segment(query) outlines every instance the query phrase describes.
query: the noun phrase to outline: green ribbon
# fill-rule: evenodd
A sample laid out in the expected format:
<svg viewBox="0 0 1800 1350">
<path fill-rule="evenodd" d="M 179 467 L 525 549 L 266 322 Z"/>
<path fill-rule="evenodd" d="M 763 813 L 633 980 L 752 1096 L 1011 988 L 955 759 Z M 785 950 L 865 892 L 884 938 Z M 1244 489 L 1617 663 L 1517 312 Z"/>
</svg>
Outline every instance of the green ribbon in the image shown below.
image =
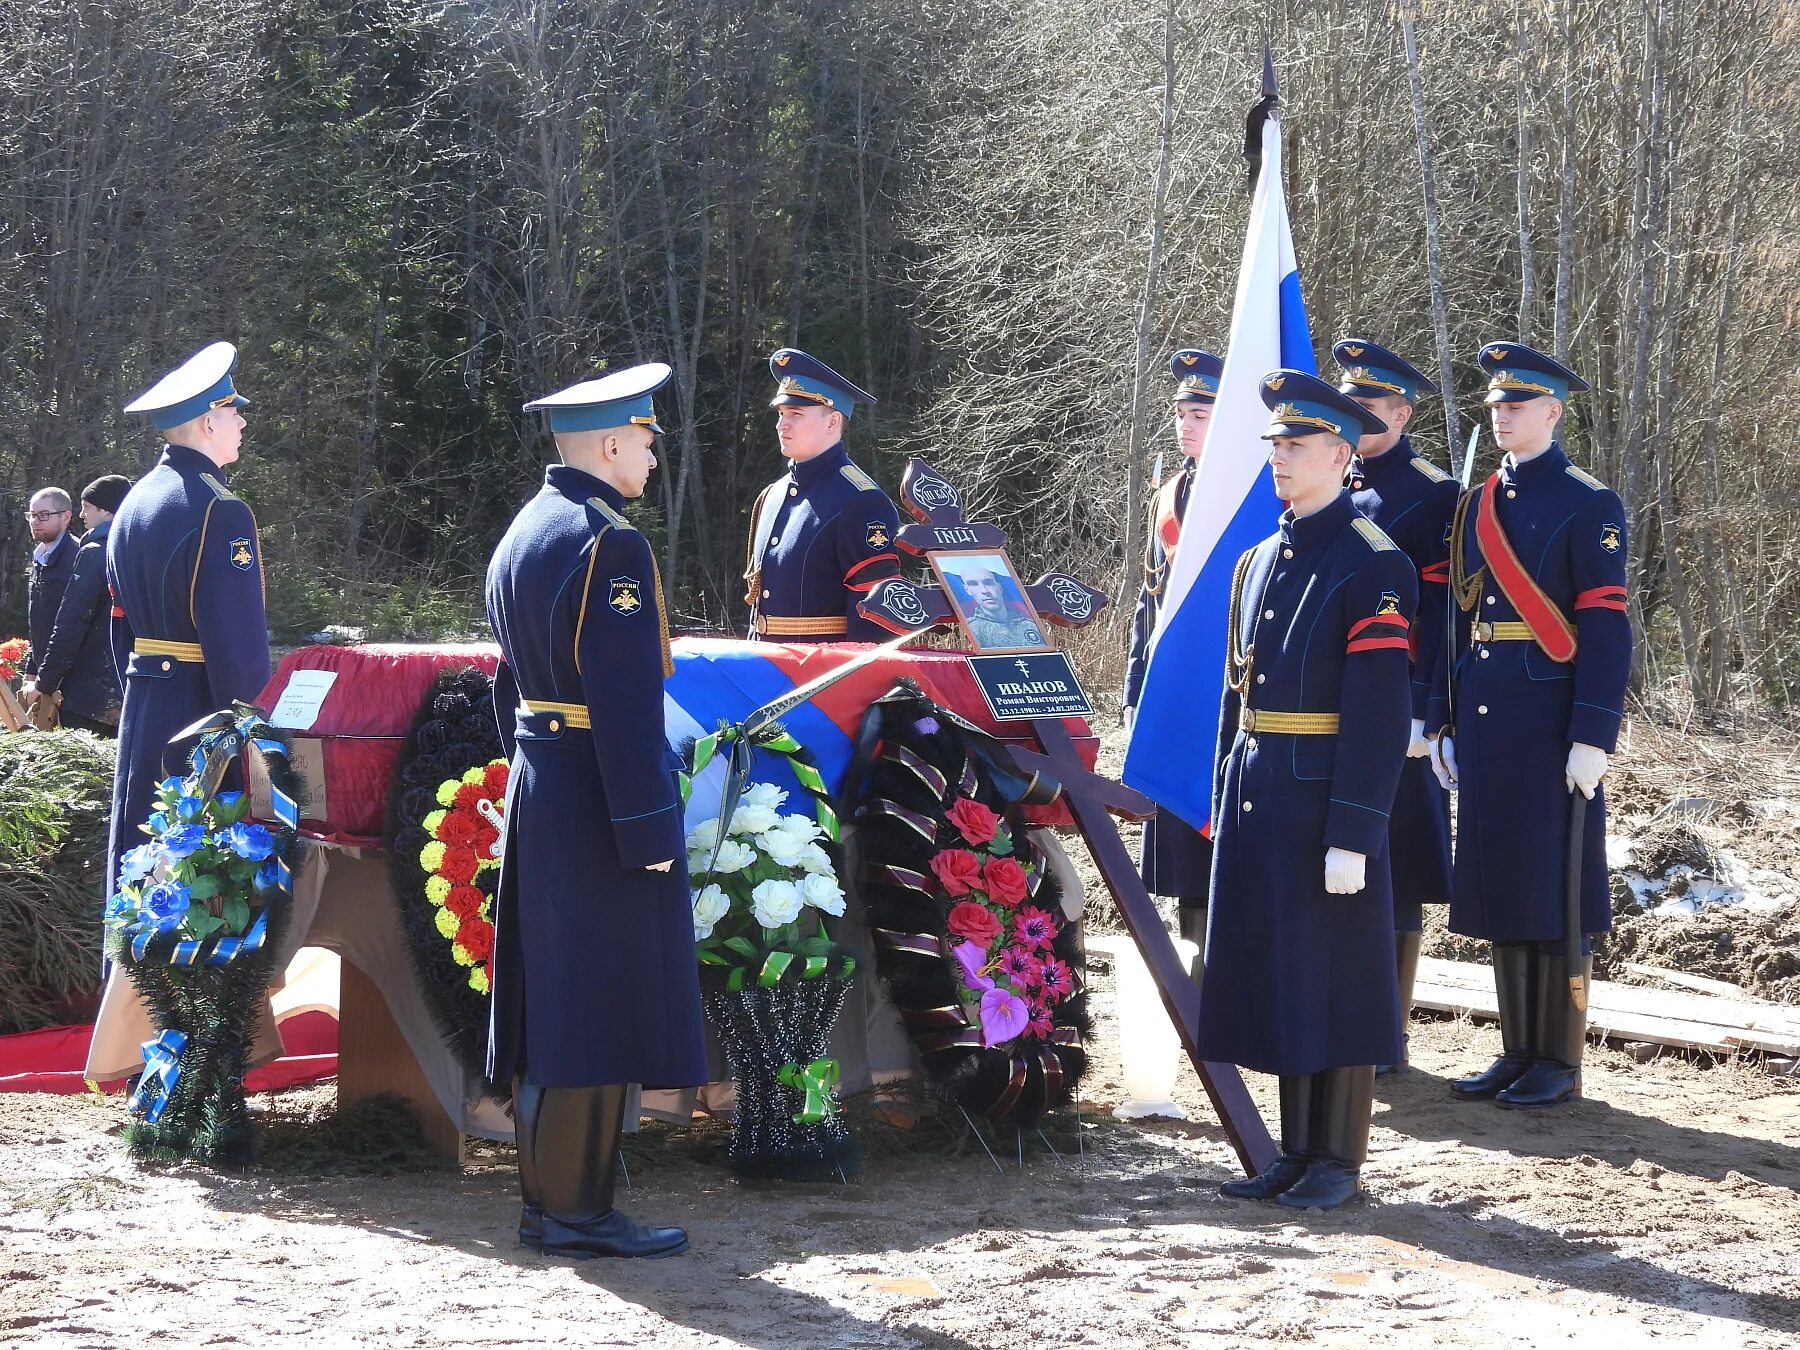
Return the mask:
<svg viewBox="0 0 1800 1350">
<path fill-rule="evenodd" d="M 835 1059 L 821 1058 L 803 1067 L 796 1063 L 785 1064 L 778 1072 L 778 1082 L 802 1093 L 804 1098 L 802 1108 L 791 1117 L 796 1123 L 815 1124 L 828 1118 L 838 1110 L 832 1094 L 839 1080 L 840 1066 Z"/>
</svg>

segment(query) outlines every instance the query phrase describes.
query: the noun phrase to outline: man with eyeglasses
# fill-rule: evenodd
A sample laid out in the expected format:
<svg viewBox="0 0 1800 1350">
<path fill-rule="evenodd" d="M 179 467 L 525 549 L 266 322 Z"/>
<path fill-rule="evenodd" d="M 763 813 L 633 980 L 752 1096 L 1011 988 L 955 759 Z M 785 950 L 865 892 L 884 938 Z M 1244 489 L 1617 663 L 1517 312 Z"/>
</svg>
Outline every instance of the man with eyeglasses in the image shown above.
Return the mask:
<svg viewBox="0 0 1800 1350">
<path fill-rule="evenodd" d="M 51 636 L 57 612 L 73 572 L 79 542 L 68 533 L 74 508 L 67 492 L 57 487 L 46 487 L 33 494 L 26 514 L 34 544 L 28 581 L 27 630 L 30 646 L 22 671 L 27 694 L 32 689 Z"/>
</svg>

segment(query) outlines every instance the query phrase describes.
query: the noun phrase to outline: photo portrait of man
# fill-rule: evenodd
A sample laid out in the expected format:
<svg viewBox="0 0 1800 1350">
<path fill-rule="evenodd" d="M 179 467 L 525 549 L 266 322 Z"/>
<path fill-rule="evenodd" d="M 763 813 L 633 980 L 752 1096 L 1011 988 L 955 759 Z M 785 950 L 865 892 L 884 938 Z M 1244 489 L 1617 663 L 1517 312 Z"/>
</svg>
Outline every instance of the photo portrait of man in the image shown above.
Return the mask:
<svg viewBox="0 0 1800 1350">
<path fill-rule="evenodd" d="M 1047 646 L 1033 611 L 1024 596 L 1022 586 L 1003 553 L 994 552 L 955 555 L 936 555 L 935 560 L 946 579 L 954 603 L 975 648 L 984 652 L 1039 648 Z"/>
</svg>

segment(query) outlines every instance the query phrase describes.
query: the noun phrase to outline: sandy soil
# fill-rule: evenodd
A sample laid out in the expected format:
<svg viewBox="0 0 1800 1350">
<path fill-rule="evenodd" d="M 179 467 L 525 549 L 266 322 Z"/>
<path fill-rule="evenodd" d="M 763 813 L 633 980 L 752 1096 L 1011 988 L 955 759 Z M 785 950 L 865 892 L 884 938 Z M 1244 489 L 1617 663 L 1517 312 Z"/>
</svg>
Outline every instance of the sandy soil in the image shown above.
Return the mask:
<svg viewBox="0 0 1800 1350">
<path fill-rule="evenodd" d="M 668 1148 L 636 1143 L 630 1210 L 692 1229 L 689 1254 L 657 1263 L 565 1262 L 518 1251 L 510 1148 L 486 1148 L 464 1174 L 304 1175 L 261 1170 L 230 1178 L 195 1169 L 139 1172 L 122 1157 L 118 1101 L 0 1096 L 0 1343 L 50 1347 L 302 1345 L 341 1346 L 681 1345 L 782 1347 L 1236 1346 L 1284 1340 L 1328 1346 L 1553 1346 L 1580 1336 L 1609 1350 L 1641 1344 L 1774 1347 L 1800 1344 L 1800 1085 L 1744 1066 L 1703 1068 L 1669 1057 L 1641 1066 L 1608 1049 L 1590 1053 L 1587 1100 L 1541 1117 L 1453 1101 L 1444 1081 L 1497 1051 L 1495 1031 L 1446 1020 L 1414 1023 L 1414 1069 L 1382 1083 L 1367 1179 L 1371 1198 L 1338 1213 L 1297 1215 L 1216 1195 L 1233 1162 L 1189 1072 L 1177 1090 L 1194 1121 L 1117 1124 L 1100 1113 L 1121 1098 L 1108 973 L 1096 971 L 1100 1058 L 1086 1085 L 1085 1165 L 1059 1162 L 1034 1140 L 1022 1169 L 998 1174 L 981 1151 L 877 1156 L 855 1184 L 751 1189 Z M 316 1104 L 330 1089 L 307 1089 L 271 1103 L 277 1114 Z M 1269 1081 L 1252 1083 L 1267 1109 Z"/>
</svg>

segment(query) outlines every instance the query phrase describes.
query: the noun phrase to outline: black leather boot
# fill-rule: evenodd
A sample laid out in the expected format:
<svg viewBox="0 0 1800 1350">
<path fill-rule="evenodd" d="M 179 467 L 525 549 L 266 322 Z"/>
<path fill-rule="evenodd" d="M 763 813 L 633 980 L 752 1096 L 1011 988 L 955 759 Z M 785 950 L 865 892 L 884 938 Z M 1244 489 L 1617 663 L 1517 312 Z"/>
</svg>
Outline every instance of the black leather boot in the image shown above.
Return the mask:
<svg viewBox="0 0 1800 1350">
<path fill-rule="evenodd" d="M 1422 944 L 1422 931 L 1395 931 L 1396 966 L 1399 991 L 1399 1009 L 1402 1049 L 1401 1058 L 1397 1064 L 1377 1065 L 1376 1076 L 1384 1076 L 1408 1065 L 1407 1049 L 1408 1029 Z"/>
<path fill-rule="evenodd" d="M 541 1246 L 543 1230 L 543 1208 L 535 1152 L 535 1139 L 543 1093 L 543 1089 L 515 1077 L 513 1082 L 514 1124 L 522 1200 L 518 1236 L 520 1245 L 535 1250 Z"/>
<path fill-rule="evenodd" d="M 1332 1068 L 1316 1076 L 1323 1081 L 1323 1091 L 1315 1095 L 1319 1106 L 1313 1122 L 1311 1160 L 1301 1179 L 1275 1198 L 1277 1204 L 1298 1209 L 1335 1209 L 1360 1195 L 1359 1171 L 1366 1158 L 1373 1103 L 1374 1065 Z"/>
<path fill-rule="evenodd" d="M 651 1228 L 634 1223 L 613 1206 L 626 1085 L 616 1084 L 594 1087 L 544 1089 L 534 1149 L 544 1204 L 542 1253 L 584 1260 L 595 1256 L 656 1257 L 673 1255 L 687 1249 L 688 1237 L 680 1227 Z"/>
<path fill-rule="evenodd" d="M 1207 934 L 1208 910 L 1204 902 L 1192 904 L 1183 899 L 1180 903 L 1177 911 L 1180 937 L 1196 944 L 1197 953 L 1190 966 L 1190 975 L 1197 989 L 1202 983 Z"/>
<path fill-rule="evenodd" d="M 1450 1086 L 1455 1096 L 1467 1100 L 1491 1099 L 1527 1071 L 1533 1058 L 1537 972 L 1534 943 L 1495 943 L 1492 950 L 1503 1052 L 1486 1070 L 1454 1081 Z"/>
<path fill-rule="evenodd" d="M 1221 1193 L 1230 1198 L 1265 1200 L 1275 1198 L 1301 1179 L 1310 1162 L 1311 1132 L 1320 1074 L 1280 1075 L 1278 1082 L 1280 1117 L 1281 1153 L 1263 1172 L 1255 1176 L 1224 1182 L 1220 1188 Z"/>
<path fill-rule="evenodd" d="M 1539 944 L 1537 959 L 1537 1010 L 1533 1060 L 1526 1072 L 1496 1096 L 1497 1104 L 1510 1109 L 1548 1108 L 1582 1095 L 1581 1067 L 1586 1038 L 1586 1012 L 1576 1009 L 1568 987 L 1569 964 L 1560 944 Z M 1579 973 L 1586 975 L 1591 967 L 1591 957 L 1581 956 Z"/>
</svg>

